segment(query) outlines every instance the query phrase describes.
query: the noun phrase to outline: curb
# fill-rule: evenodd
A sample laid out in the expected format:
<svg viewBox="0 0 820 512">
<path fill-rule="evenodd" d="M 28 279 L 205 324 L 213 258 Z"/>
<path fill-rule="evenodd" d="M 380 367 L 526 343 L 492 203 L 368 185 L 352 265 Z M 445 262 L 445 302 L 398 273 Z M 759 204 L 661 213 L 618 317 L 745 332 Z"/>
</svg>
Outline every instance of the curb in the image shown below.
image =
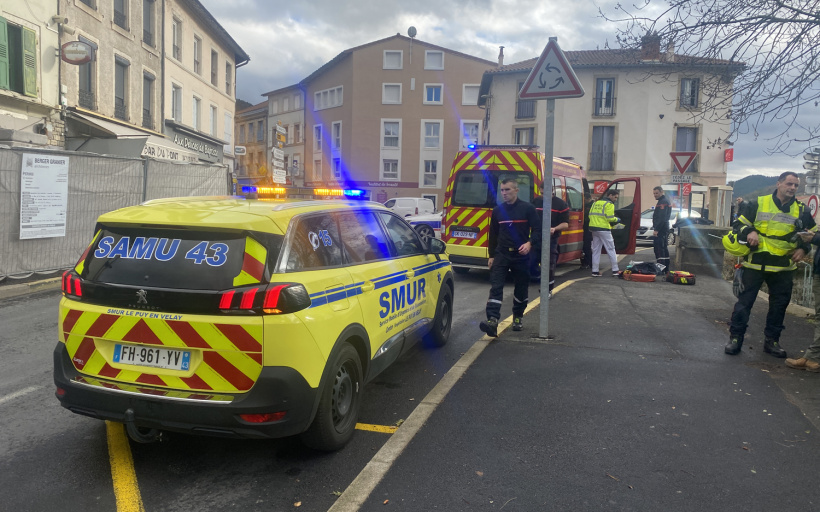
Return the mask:
<svg viewBox="0 0 820 512">
<path fill-rule="evenodd" d="M 59 289 L 61 285 L 61 277 L 57 277 L 28 283 L 3 286 L 0 286 L 0 299 L 5 299 L 42 291 Z"/>
</svg>

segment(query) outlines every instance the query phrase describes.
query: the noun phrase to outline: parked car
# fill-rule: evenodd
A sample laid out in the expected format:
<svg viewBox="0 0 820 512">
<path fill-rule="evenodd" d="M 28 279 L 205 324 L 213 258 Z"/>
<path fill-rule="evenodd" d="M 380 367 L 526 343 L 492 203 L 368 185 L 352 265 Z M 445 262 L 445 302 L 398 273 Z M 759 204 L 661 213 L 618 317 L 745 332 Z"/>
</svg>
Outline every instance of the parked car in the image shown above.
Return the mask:
<svg viewBox="0 0 820 512">
<path fill-rule="evenodd" d="M 405 217 L 413 215 L 430 214 L 434 213 L 435 209 L 434 203 L 431 199 L 423 198 L 405 197 L 391 198 L 383 204 L 400 216 Z"/>
<path fill-rule="evenodd" d="M 640 227 L 637 232 L 636 237 L 638 242 L 644 241 L 651 243 L 653 238 L 652 222 L 654 207 L 646 210 L 641 213 Z M 668 244 L 673 245 L 677 239 L 678 230 L 673 228 L 679 214 L 682 218 L 686 218 L 690 216 L 690 212 L 686 210 L 681 211 L 673 208 L 669 222 Z M 691 211 L 691 219 L 699 219 L 701 216 L 699 212 Z"/>
<path fill-rule="evenodd" d="M 404 218 L 416 231 L 426 244 L 432 238 L 441 238 L 441 229 L 443 216 L 443 212 L 438 212 L 436 213 L 408 216 Z"/>
</svg>

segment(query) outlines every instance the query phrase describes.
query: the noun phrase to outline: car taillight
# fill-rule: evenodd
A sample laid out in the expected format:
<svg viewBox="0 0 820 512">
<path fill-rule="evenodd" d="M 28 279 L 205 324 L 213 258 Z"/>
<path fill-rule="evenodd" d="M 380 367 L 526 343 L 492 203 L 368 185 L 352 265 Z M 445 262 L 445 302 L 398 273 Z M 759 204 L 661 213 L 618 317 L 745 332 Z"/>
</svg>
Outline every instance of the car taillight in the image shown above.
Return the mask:
<svg viewBox="0 0 820 512">
<path fill-rule="evenodd" d="M 64 294 L 80 298 L 82 297 L 82 286 L 80 277 L 71 271 L 65 271 L 62 277 L 61 289 Z"/>
<path fill-rule="evenodd" d="M 419 210 L 418 207 L 415 207 L 415 215 L 418 215 L 419 214 Z"/>
<path fill-rule="evenodd" d="M 240 288 L 222 292 L 219 298 L 219 309 L 224 312 L 278 314 L 292 313 L 309 307 L 311 303 L 310 298 L 304 286 L 296 283 L 271 283 L 264 288 L 257 286 Z"/>
</svg>

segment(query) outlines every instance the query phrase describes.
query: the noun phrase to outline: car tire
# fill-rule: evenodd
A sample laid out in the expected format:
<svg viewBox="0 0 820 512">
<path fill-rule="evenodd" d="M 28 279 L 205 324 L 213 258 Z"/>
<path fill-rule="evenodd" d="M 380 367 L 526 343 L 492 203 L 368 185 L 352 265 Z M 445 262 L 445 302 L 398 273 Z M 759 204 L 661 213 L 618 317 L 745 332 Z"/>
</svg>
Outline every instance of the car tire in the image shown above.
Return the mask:
<svg viewBox="0 0 820 512">
<path fill-rule="evenodd" d="M 321 390 L 318 408 L 312 424 L 301 436 L 303 443 L 314 449 L 324 451 L 335 451 L 341 449 L 352 437 L 358 417 L 361 401 L 361 392 L 363 385 L 362 365 L 357 351 L 348 342 L 344 342 L 332 361 L 330 377 Z"/>
<path fill-rule="evenodd" d="M 424 343 L 429 347 L 443 347 L 448 341 L 452 324 L 452 316 L 453 298 L 452 293 L 448 285 L 444 283 L 440 290 L 435 315 L 431 332 L 427 336 Z"/>
<path fill-rule="evenodd" d="M 470 270 L 470 268 L 466 267 L 452 266 L 454 267 L 452 267 L 455 273 L 461 275 L 467 274 Z"/>
<path fill-rule="evenodd" d="M 428 225 L 424 224 L 419 224 L 414 227 L 417 233 L 425 244 L 429 244 L 429 240 L 435 237 L 435 233 L 432 227 Z"/>
</svg>

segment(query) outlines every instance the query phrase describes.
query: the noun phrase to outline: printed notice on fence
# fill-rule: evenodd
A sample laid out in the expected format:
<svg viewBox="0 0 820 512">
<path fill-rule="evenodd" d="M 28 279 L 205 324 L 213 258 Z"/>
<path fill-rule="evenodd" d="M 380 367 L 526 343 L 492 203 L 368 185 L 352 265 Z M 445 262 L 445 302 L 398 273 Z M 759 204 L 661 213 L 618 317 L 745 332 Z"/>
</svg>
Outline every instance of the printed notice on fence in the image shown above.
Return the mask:
<svg viewBox="0 0 820 512">
<path fill-rule="evenodd" d="M 65 236 L 66 228 L 66 215 L 68 195 L 68 179 L 69 157 L 60 155 L 36 154 L 24 153 L 22 158 L 20 214 L 20 239 L 48 238 Z"/>
</svg>

